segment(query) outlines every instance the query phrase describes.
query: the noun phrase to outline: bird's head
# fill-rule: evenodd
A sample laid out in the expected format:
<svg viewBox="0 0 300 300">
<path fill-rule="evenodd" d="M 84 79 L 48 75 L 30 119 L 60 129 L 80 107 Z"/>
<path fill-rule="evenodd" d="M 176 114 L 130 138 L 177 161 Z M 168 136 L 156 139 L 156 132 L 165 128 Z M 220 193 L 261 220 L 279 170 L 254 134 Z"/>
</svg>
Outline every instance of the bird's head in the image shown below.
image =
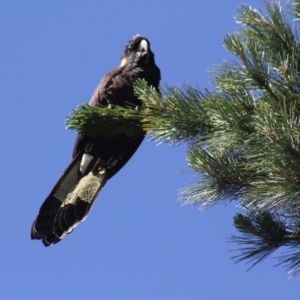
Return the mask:
<svg viewBox="0 0 300 300">
<path fill-rule="evenodd" d="M 155 63 L 154 62 L 154 55 L 150 48 L 150 43 L 148 39 L 142 36 L 138 35 L 134 36 L 133 36 L 126 46 L 124 51 L 121 57 L 121 62 L 120 67 L 124 67 L 133 64 L 146 67 L 147 65 Z"/>
</svg>

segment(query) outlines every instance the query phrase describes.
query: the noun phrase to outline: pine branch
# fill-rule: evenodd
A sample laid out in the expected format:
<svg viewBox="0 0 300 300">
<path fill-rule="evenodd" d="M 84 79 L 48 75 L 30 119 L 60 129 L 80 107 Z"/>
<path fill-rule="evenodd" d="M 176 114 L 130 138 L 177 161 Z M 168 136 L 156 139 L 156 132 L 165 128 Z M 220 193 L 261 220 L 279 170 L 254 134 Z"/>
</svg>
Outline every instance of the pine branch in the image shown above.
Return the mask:
<svg viewBox="0 0 300 300">
<path fill-rule="evenodd" d="M 66 127 L 93 136 L 101 135 L 108 138 L 124 133 L 133 138 L 139 135 L 149 134 L 152 140 L 175 145 L 185 142 L 188 148 L 187 155 L 188 165 L 198 173 L 198 181 L 180 191 L 180 199 L 185 204 L 199 204 L 202 209 L 216 204 L 236 201 L 246 213 L 235 215 L 234 224 L 242 236 L 233 236 L 231 240 L 243 246 L 240 255 L 235 256 L 236 261 L 247 260 L 254 266 L 282 246 L 287 246 L 296 252 L 288 253 L 278 258 L 279 263 L 290 269 L 294 276 L 300 273 L 299 245 L 300 235 L 300 185 L 300 52 L 299 36 L 300 1 L 296 0 L 291 10 L 283 9 L 275 2 L 265 4 L 269 16 L 264 16 L 260 11 L 243 4 L 237 12 L 236 20 L 242 27 L 240 31 L 226 36 L 224 40 L 224 47 L 238 58 L 238 62 L 225 62 L 211 70 L 215 89 L 202 91 L 187 85 L 180 87 L 167 86 L 160 93 L 140 80 L 135 83 L 134 88 L 136 94 L 142 101 L 143 105 L 138 110 L 134 107 L 93 107 L 82 105 L 72 112 L 66 123 Z"/>
<path fill-rule="evenodd" d="M 234 217 L 234 225 L 238 231 L 242 233 L 242 236 L 232 236 L 230 240 L 240 245 L 244 245 L 244 248 L 240 249 L 241 253 L 233 258 L 237 263 L 243 260 L 247 260 L 253 263 L 251 268 L 264 259 L 280 247 L 288 243 L 289 237 L 288 233 L 285 229 L 284 224 L 280 220 L 269 213 L 270 212 L 260 211 L 262 212 L 255 213 L 251 212 L 246 215 L 238 214 Z"/>
<path fill-rule="evenodd" d="M 296 219 L 295 217 L 288 216 L 290 217 L 273 212 L 261 211 L 254 209 L 247 209 L 245 214 L 238 213 L 234 218 L 234 225 L 238 231 L 243 235 L 239 236 L 233 236 L 230 238 L 230 242 L 234 242 L 244 247 L 238 250 L 242 253 L 233 257 L 236 263 L 246 260 L 248 263 L 252 263 L 250 269 L 269 256 L 279 248 L 283 246 L 292 248 L 294 253 L 288 252 L 278 257 L 279 261 L 278 265 L 282 264 L 288 267 L 293 277 L 300 273 L 300 260 L 299 256 L 300 251 L 295 251 L 296 248 L 300 249 L 300 227 L 299 214 Z"/>
<path fill-rule="evenodd" d="M 300 2 L 299 0 L 295 0 L 292 2 L 293 8 L 291 11 L 291 14 L 295 16 L 297 19 L 295 20 L 299 21 L 300 17 Z"/>
<path fill-rule="evenodd" d="M 206 116 L 202 101 L 206 95 L 195 89 L 189 86 L 185 86 L 181 89 L 169 86 L 167 86 L 165 91 L 162 91 L 163 97 L 154 89 L 148 86 L 144 80 L 137 80 L 134 86 L 135 92 L 143 102 L 143 106 L 138 109 L 131 107 L 126 108 L 114 106 L 107 107 L 103 106 L 92 107 L 88 105 L 82 105 L 72 112 L 65 122 L 68 129 L 74 129 L 92 136 L 97 136 L 112 137 L 119 134 L 124 133 L 133 138 L 141 134 L 150 133 L 152 139 L 158 142 L 163 141 L 175 145 L 189 140 L 194 137 L 208 132 L 211 127 Z"/>
<path fill-rule="evenodd" d="M 128 136 L 133 138 L 145 133 L 144 132 L 142 126 L 139 126 L 142 117 L 140 112 L 134 107 L 129 107 L 125 108 L 121 107 L 91 106 L 87 104 L 77 106 L 77 109 L 72 111 L 66 121 L 66 128 L 76 130 L 81 133 L 84 133 L 90 136 L 102 136 L 106 138 L 114 137 L 124 132 Z"/>
</svg>

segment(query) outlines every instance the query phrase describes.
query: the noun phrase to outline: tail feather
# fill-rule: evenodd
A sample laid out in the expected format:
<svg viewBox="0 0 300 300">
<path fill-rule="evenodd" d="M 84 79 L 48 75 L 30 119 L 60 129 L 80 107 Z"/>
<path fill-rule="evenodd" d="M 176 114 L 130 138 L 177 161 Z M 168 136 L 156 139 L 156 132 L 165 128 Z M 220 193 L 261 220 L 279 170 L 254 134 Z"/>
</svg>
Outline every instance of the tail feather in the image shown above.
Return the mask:
<svg viewBox="0 0 300 300">
<path fill-rule="evenodd" d="M 94 175 L 92 171 L 90 173 L 81 179 L 76 187 L 72 193 L 68 194 L 67 198 L 64 202 L 59 208 L 54 220 L 53 227 L 53 231 L 56 236 L 61 239 L 73 231 L 78 224 L 86 218 L 94 202 L 105 182 L 105 172 Z"/>
<path fill-rule="evenodd" d="M 41 207 L 38 215 L 32 226 L 31 233 L 31 239 L 42 239 L 44 245 L 49 246 L 58 242 L 67 235 L 72 232 L 79 223 L 85 219 L 101 189 L 105 183 L 106 172 L 105 168 L 90 171 L 87 175 L 82 177 L 80 170 L 81 162 L 81 157 L 74 159 L 61 178 L 55 186 L 50 194 L 46 199 Z"/>
<path fill-rule="evenodd" d="M 41 206 L 38 214 L 36 218 L 33 223 L 31 230 L 31 239 L 42 239 L 46 236 L 50 236 L 53 232 L 53 223 L 56 215 L 65 199 L 66 199 L 68 194 L 72 192 L 80 180 L 82 175 L 79 173 L 79 169 L 81 158 L 78 154 L 67 168 L 49 195 L 45 200 Z"/>
<path fill-rule="evenodd" d="M 53 223 L 56 213 L 61 205 L 61 201 L 50 195 L 50 196 L 46 198 L 44 204 L 49 207 L 49 214 L 43 214 L 44 209 L 41 209 L 38 215 L 33 223 L 31 230 L 31 239 L 40 239 L 52 233 Z"/>
<path fill-rule="evenodd" d="M 77 201 L 73 204 L 68 204 L 63 207 L 59 209 L 58 213 L 57 213 L 53 223 L 53 233 L 60 239 L 71 232 L 79 222 L 83 220 L 84 216 L 88 215 L 87 214 L 86 209 L 88 205 L 88 203 L 81 201 L 79 202 Z M 78 210 L 79 214 L 75 212 Z"/>
<path fill-rule="evenodd" d="M 55 234 L 51 234 L 47 236 L 42 239 L 42 243 L 47 247 L 55 244 L 59 242 L 62 239 L 58 238 Z"/>
<path fill-rule="evenodd" d="M 77 225 L 86 218 L 104 184 L 121 169 L 130 158 L 143 140 L 143 136 L 128 143 L 125 135 L 115 140 L 107 141 L 103 149 L 103 140 L 100 138 L 96 138 L 85 141 L 89 147 L 81 146 L 82 151 L 77 152 L 71 163 L 67 168 L 51 192 L 42 205 L 38 214 L 31 228 L 31 239 L 36 239 L 41 240 L 46 247 L 57 243 L 63 238 L 74 230 Z"/>
</svg>

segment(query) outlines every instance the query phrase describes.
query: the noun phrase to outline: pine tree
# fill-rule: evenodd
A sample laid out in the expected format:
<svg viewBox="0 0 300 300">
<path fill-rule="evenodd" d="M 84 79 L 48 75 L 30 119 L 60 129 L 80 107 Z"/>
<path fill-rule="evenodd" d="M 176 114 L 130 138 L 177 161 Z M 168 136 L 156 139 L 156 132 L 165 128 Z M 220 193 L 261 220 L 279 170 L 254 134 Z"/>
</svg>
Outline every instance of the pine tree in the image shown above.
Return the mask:
<svg viewBox="0 0 300 300">
<path fill-rule="evenodd" d="M 289 6 L 281 7 L 277 2 L 265 3 L 267 14 L 243 4 L 236 13 L 236 22 L 242 25 L 239 31 L 225 36 L 224 47 L 238 58 L 237 62 L 224 62 L 212 70 L 214 90 L 201 90 L 187 85 L 182 87 L 166 86 L 160 95 L 140 79 L 135 85 L 135 92 L 143 102 L 143 108 L 139 110 L 135 108 L 78 106 L 67 120 L 67 127 L 91 135 L 102 135 L 108 137 L 124 132 L 133 138 L 138 135 L 147 132 L 153 141 L 162 141 L 172 145 L 186 143 L 188 165 L 197 172 L 199 181 L 184 189 L 180 194 L 180 199 L 186 204 L 199 204 L 202 210 L 218 203 L 237 202 L 241 212 L 234 216 L 233 222 L 240 235 L 231 237 L 230 241 L 241 245 L 240 254 L 234 257 L 237 262 L 244 260 L 251 262 L 253 266 L 282 246 L 287 247 L 286 253 L 278 257 L 278 265 L 283 263 L 290 271 L 292 277 L 300 274 L 300 49 L 299 36 L 300 0 L 296 0 Z"/>
</svg>

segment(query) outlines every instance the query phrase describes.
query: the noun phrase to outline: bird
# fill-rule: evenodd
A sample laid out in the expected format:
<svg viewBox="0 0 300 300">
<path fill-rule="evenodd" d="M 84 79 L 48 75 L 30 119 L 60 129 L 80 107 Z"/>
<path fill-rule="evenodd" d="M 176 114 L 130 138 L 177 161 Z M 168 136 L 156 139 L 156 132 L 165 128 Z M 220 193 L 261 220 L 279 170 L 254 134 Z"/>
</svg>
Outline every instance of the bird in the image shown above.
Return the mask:
<svg viewBox="0 0 300 300">
<path fill-rule="evenodd" d="M 102 188 L 128 161 L 136 151 L 144 139 L 145 133 L 133 139 L 122 133 L 111 138 L 98 136 L 89 136 L 83 133 L 77 133 L 71 161 L 58 181 L 54 186 L 48 197 L 44 200 L 32 225 L 30 235 L 32 240 L 41 240 L 46 247 L 56 244 L 73 231 L 79 223 L 86 218 Z M 129 40 L 121 57 L 121 64 L 106 74 L 98 85 L 89 102 L 91 106 L 103 105 L 108 107 L 133 105 L 138 108 L 143 104 L 134 93 L 133 84 L 137 79 L 143 79 L 159 92 L 159 85 L 161 77 L 160 71 L 155 62 L 155 56 L 151 49 L 149 39 L 140 35 L 135 35 Z"/>
</svg>

